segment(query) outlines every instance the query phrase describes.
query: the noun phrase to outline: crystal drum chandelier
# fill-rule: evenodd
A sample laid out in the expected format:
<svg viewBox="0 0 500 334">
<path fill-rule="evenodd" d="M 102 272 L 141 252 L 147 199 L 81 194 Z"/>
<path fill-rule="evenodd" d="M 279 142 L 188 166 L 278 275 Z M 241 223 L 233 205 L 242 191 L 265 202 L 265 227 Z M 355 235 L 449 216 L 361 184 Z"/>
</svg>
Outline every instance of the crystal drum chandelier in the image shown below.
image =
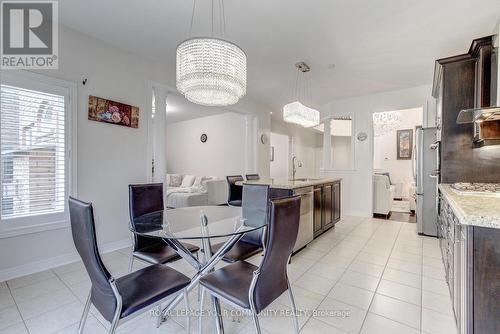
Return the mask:
<svg viewBox="0 0 500 334">
<path fill-rule="evenodd" d="M 294 89 L 295 101 L 287 104 L 283 108 L 283 118 L 285 122 L 297 124 L 306 127 L 313 127 L 319 125 L 320 121 L 320 112 L 312 108 L 308 107 L 299 101 L 300 99 L 299 94 L 303 91 L 303 95 L 306 95 L 307 88 L 305 82 L 304 85 L 303 90 L 300 89 L 299 85 L 300 83 L 300 77 L 301 73 L 306 73 L 310 71 L 309 66 L 303 62 L 300 62 L 295 65 L 297 68 L 297 75 Z"/>
<path fill-rule="evenodd" d="M 297 124 L 301 125 L 305 127 L 313 127 L 318 125 L 320 120 L 320 116 L 318 111 L 314 109 L 308 107 L 297 101 L 291 103 L 287 104 L 283 107 L 283 117 L 286 122 Z"/>
<path fill-rule="evenodd" d="M 390 111 L 388 112 L 382 112 L 374 113 L 373 115 L 374 131 L 374 135 L 377 137 L 382 136 L 391 131 L 397 129 L 401 121 L 401 116 L 399 112 L 395 111 Z"/>
<path fill-rule="evenodd" d="M 214 38 L 213 19 L 214 0 L 212 0 L 212 37 L 199 37 L 191 38 L 192 29 L 196 4 L 196 0 L 194 0 L 189 39 L 183 42 L 177 47 L 176 58 L 176 85 L 178 90 L 190 101 L 197 104 L 208 106 L 225 106 L 237 103 L 246 93 L 246 55 L 243 50 L 236 45 L 223 39 L 225 32 L 225 18 L 223 0 L 218 0 L 220 31 L 221 38 Z"/>
</svg>

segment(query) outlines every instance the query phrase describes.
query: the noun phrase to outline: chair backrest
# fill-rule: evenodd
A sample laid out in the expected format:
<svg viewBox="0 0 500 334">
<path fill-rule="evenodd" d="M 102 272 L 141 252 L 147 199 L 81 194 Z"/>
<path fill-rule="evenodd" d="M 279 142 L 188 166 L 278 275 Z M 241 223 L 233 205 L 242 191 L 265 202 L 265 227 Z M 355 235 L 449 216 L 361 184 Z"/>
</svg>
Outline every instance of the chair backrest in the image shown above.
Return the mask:
<svg viewBox="0 0 500 334">
<path fill-rule="evenodd" d="M 300 196 L 291 197 L 271 200 L 267 237 L 266 250 L 259 268 L 260 273 L 257 277 L 253 291 L 249 292 L 253 294 L 253 299 L 257 312 L 261 311 L 288 289 L 287 264 L 297 238 L 299 226 L 300 212 Z"/>
<path fill-rule="evenodd" d="M 259 174 L 246 174 L 246 179 L 250 181 L 251 180 L 260 180 L 260 178 Z"/>
<path fill-rule="evenodd" d="M 91 300 L 94 305 L 101 313 L 106 320 L 111 321 L 114 314 L 117 302 L 109 281 L 112 277 L 105 267 L 99 254 L 96 238 L 95 227 L 92 204 L 81 201 L 71 197 L 69 199 L 69 209 L 72 235 L 75 246 L 83 262 L 91 281 Z"/>
<path fill-rule="evenodd" d="M 243 185 L 242 204 L 242 217 L 246 220 L 244 224 L 251 226 L 260 226 L 268 220 L 269 206 L 269 185 Z M 240 240 L 260 246 L 262 245 L 262 233 L 263 229 L 259 229 L 259 230 L 247 233 Z"/>
<path fill-rule="evenodd" d="M 136 225 L 135 218 L 150 213 L 162 210 L 164 209 L 163 194 L 163 183 L 155 183 L 153 184 L 141 184 L 129 185 L 129 202 L 130 222 L 133 230 L 139 230 Z M 138 235 L 134 233 L 134 252 L 145 248 L 163 244 L 161 239 Z"/>
<path fill-rule="evenodd" d="M 230 202 L 236 200 L 242 200 L 242 186 L 238 185 L 237 186 L 235 182 L 244 181 L 243 177 L 240 175 L 232 175 L 230 176 L 226 176 L 226 177 L 228 184 L 228 202 Z"/>
</svg>

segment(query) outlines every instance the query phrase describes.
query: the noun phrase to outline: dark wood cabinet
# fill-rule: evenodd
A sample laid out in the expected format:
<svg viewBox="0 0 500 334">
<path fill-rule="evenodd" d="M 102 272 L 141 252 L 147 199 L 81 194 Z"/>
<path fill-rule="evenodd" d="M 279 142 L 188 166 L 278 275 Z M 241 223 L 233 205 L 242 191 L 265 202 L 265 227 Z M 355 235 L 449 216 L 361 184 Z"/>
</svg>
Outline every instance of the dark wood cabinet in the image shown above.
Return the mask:
<svg viewBox="0 0 500 334">
<path fill-rule="evenodd" d="M 457 324 L 458 333 L 500 333 L 500 268 L 500 229 L 460 224 L 457 217 L 446 198 L 440 192 L 439 199 L 438 238 L 439 238 L 445 272 Z"/>
<path fill-rule="evenodd" d="M 491 36 L 474 40 L 468 53 L 437 60 L 434 75 L 433 95 L 436 99 L 437 105 L 436 115 L 437 137 L 441 142 L 440 149 L 441 182 L 445 183 L 466 182 L 498 182 L 500 175 L 500 146 L 492 147 L 487 150 L 475 149 L 477 139 L 475 135 L 478 131 L 473 123 L 457 124 L 457 119 L 461 110 L 488 106 L 492 103 L 492 88 L 496 93 L 496 83 L 491 76 L 492 37 Z M 492 125 L 486 126 L 481 130 L 485 136 L 490 136 L 490 132 L 497 132 L 496 126 L 493 121 Z"/>
<path fill-rule="evenodd" d="M 322 188 L 321 186 L 317 186 L 314 188 L 313 195 L 314 210 L 313 215 L 313 230 L 314 236 L 317 236 L 322 230 Z"/>
<path fill-rule="evenodd" d="M 314 204 L 313 227 L 314 238 L 323 233 L 335 225 L 335 223 L 339 221 L 341 217 L 340 201 L 341 191 L 340 181 L 314 186 Z"/>
<path fill-rule="evenodd" d="M 500 229 L 480 227 L 473 227 L 473 248 L 472 252 L 473 290 L 473 325 L 474 333 L 500 333 L 500 246 L 499 242 L 500 238 Z"/>
<path fill-rule="evenodd" d="M 323 187 L 323 229 L 325 230 L 333 226 L 333 199 L 332 188 L 333 190 L 332 184 L 328 184 Z"/>
<path fill-rule="evenodd" d="M 333 194 L 333 223 L 335 223 L 339 221 L 341 217 L 341 213 L 340 209 L 341 205 L 341 194 L 340 189 L 341 191 L 340 185 L 341 187 L 340 182 L 338 183 L 334 183 L 332 188 Z"/>
</svg>

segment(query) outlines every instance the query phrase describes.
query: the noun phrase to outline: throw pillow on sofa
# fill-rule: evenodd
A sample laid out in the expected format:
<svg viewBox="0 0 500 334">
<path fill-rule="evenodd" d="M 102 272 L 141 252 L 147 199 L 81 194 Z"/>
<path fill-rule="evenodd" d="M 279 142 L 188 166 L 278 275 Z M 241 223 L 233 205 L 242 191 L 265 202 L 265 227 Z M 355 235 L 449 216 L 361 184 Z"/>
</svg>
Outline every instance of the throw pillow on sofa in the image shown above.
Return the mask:
<svg viewBox="0 0 500 334">
<path fill-rule="evenodd" d="M 197 188 L 201 187 L 201 181 L 203 180 L 203 176 L 196 176 L 196 177 L 192 186 Z"/>
<path fill-rule="evenodd" d="M 180 186 L 184 188 L 191 187 L 195 181 L 196 177 L 195 175 L 185 175 Z"/>
<path fill-rule="evenodd" d="M 182 175 L 178 174 L 167 174 L 167 186 L 170 187 L 180 187 L 182 182 Z"/>
</svg>

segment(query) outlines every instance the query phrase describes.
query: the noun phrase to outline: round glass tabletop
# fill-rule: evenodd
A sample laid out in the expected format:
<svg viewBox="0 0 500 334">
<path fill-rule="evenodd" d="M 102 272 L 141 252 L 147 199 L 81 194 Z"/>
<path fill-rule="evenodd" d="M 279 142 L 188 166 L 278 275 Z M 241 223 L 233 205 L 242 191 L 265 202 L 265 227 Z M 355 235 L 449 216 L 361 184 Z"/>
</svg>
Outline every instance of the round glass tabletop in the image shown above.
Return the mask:
<svg viewBox="0 0 500 334">
<path fill-rule="evenodd" d="M 196 207 L 190 207 L 157 211 L 134 218 L 135 228 L 134 232 L 143 235 L 171 239 L 190 239 L 221 238 L 249 232 L 263 228 L 267 223 L 266 221 L 258 222 L 252 222 L 251 227 L 247 224 L 246 220 L 242 218 L 242 209 L 239 207 L 217 206 L 200 206 Z M 207 225 L 203 227 L 202 220 L 203 214 L 207 219 Z"/>
</svg>

